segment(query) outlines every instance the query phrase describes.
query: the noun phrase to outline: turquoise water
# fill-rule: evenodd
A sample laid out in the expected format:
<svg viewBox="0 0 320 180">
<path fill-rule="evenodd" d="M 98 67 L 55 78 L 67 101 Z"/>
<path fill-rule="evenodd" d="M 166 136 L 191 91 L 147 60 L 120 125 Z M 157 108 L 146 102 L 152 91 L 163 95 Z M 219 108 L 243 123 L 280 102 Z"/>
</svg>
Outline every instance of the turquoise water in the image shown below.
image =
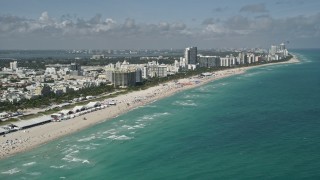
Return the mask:
<svg viewBox="0 0 320 180">
<path fill-rule="evenodd" d="M 277 65 L 253 69 L 244 74 L 227 78 L 190 90 L 179 93 L 173 96 L 136 109 L 113 120 L 104 122 L 80 132 L 47 144 L 28 152 L 0 161 L 0 179 L 149 179 L 294 179 L 320 179 L 320 173 L 320 70 L 320 50 L 297 50 L 293 51 L 301 60 L 300 64 Z"/>
</svg>

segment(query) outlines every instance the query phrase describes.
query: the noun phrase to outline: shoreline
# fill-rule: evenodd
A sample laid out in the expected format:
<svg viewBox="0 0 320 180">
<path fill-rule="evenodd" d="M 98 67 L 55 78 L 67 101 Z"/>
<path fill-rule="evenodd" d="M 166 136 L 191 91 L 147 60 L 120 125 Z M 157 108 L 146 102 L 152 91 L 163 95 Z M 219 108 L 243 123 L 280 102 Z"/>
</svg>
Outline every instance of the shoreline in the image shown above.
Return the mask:
<svg viewBox="0 0 320 180">
<path fill-rule="evenodd" d="M 142 106 L 173 95 L 179 92 L 201 86 L 213 81 L 244 73 L 248 70 L 255 68 L 280 64 L 288 64 L 300 62 L 294 54 L 290 60 L 282 62 L 270 63 L 261 65 L 246 67 L 241 67 L 223 70 L 214 72 L 216 76 L 212 76 L 201 78 L 194 77 L 190 78 L 186 78 L 178 80 L 179 84 L 172 82 L 172 81 L 149 88 L 145 90 L 135 91 L 112 98 L 104 99 L 109 100 L 113 99 L 117 101 L 117 106 L 112 106 L 80 116 L 68 120 L 64 120 L 60 122 L 53 122 L 31 128 L 10 133 L 4 137 L 0 136 L 0 160 L 7 158 L 16 154 L 31 150 L 42 145 L 65 136 L 69 135 L 102 122 L 111 120 L 116 117 Z M 84 116 L 87 120 L 83 120 Z M 196 83 L 197 80 L 200 83 Z"/>
</svg>

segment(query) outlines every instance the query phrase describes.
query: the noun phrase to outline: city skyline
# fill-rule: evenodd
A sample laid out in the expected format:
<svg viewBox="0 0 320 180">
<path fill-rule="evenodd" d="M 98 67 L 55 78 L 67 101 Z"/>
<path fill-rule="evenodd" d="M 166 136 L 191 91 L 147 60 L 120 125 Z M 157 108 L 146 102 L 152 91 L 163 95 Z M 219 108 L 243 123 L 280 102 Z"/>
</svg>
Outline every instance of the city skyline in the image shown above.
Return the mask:
<svg viewBox="0 0 320 180">
<path fill-rule="evenodd" d="M 275 0 L 267 1 L 242 0 L 235 3 L 231 1 L 211 1 L 207 0 L 197 1 L 192 0 L 182 1 L 163 1 L 155 2 L 140 0 L 134 2 L 129 0 L 117 1 L 104 1 L 98 0 L 90 1 L 41 1 L 31 0 L 27 2 L 18 0 L 11 1 L 0 1 L 0 49 L 159 49 L 182 48 L 196 45 L 199 49 L 214 48 L 250 48 L 254 47 L 263 48 L 268 48 L 270 44 L 279 44 L 286 41 L 289 48 L 319 48 L 320 32 L 320 12 L 317 8 L 320 2 L 315 0 L 305 1 L 298 0 L 286 1 Z"/>
</svg>

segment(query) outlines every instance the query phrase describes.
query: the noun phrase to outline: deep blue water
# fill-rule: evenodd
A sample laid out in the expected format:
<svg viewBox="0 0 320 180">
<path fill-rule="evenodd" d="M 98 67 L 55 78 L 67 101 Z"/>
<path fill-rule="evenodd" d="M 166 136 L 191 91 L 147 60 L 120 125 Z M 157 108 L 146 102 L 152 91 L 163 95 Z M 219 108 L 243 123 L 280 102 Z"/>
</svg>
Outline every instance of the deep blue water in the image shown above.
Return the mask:
<svg viewBox="0 0 320 180">
<path fill-rule="evenodd" d="M 320 173 L 320 92 L 320 50 L 296 50 L 291 52 L 298 56 L 301 62 L 297 64 L 277 65 L 255 68 L 243 74 L 216 81 L 200 87 L 182 92 L 137 109 L 111 120 L 47 144 L 28 152 L 0 161 L 0 179 L 140 179 L 259 179 L 320 179 Z"/>
</svg>

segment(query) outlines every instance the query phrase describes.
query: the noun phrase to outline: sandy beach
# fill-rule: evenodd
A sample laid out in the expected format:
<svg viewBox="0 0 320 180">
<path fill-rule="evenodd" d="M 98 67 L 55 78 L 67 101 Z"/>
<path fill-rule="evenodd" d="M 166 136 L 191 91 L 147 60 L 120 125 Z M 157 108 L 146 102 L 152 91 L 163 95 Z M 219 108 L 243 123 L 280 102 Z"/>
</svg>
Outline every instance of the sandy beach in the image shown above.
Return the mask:
<svg viewBox="0 0 320 180">
<path fill-rule="evenodd" d="M 20 152 L 23 152 L 32 149 L 48 142 L 76 132 L 106 120 L 110 120 L 117 116 L 125 113 L 137 107 L 153 102 L 162 98 L 170 96 L 178 92 L 203 85 L 209 82 L 219 79 L 235 75 L 241 74 L 252 68 L 278 64 L 295 63 L 300 62 L 295 56 L 289 60 L 285 62 L 273 63 L 256 66 L 245 67 L 229 69 L 215 72 L 215 76 L 210 76 L 202 78 L 195 77 L 178 80 L 179 83 L 173 82 L 169 82 L 144 90 L 136 91 L 126 94 L 120 95 L 111 99 L 116 100 L 117 104 L 118 105 L 112 106 L 70 119 L 59 122 L 53 122 L 31 128 L 10 133 L 0 137 L 0 159 L 8 157 Z M 87 120 L 83 120 L 85 116 Z"/>
</svg>

